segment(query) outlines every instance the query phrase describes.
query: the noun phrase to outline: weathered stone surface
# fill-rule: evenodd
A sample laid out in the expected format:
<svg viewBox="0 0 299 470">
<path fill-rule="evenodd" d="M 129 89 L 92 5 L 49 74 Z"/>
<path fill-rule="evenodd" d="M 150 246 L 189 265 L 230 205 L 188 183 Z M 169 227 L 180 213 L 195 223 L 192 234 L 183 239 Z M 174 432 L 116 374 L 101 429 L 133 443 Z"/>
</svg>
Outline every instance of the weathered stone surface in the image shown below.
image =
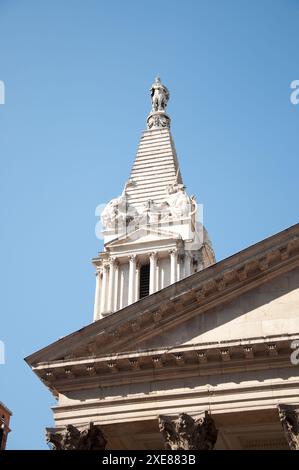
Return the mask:
<svg viewBox="0 0 299 470">
<path fill-rule="evenodd" d="M 279 416 L 284 432 L 286 439 L 291 450 L 299 450 L 299 412 L 298 410 L 299 406 L 286 405 L 280 404 L 278 407 Z"/>
<path fill-rule="evenodd" d="M 52 429 L 46 429 L 46 439 L 48 443 L 52 446 L 52 450 L 105 450 L 107 442 L 102 433 L 99 425 L 95 425 L 91 422 L 88 427 L 82 430 L 78 430 L 75 426 L 71 425 L 67 425 L 63 431 L 57 432 Z"/>
<path fill-rule="evenodd" d="M 205 412 L 204 416 L 194 420 L 192 417 L 185 413 L 179 415 L 178 419 L 174 420 L 166 416 L 159 416 L 159 428 L 165 442 L 165 448 L 171 450 L 213 450 L 217 437 L 218 432 L 215 426 L 214 421 L 209 413 Z"/>
</svg>

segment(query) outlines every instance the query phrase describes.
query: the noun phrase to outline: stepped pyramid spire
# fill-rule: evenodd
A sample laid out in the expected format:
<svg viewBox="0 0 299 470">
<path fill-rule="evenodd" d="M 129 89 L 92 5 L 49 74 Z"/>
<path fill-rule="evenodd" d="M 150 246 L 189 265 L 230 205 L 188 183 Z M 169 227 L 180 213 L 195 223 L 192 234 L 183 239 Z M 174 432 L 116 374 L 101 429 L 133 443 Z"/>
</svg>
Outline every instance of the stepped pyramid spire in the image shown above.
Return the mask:
<svg viewBox="0 0 299 470">
<path fill-rule="evenodd" d="M 126 189 L 128 203 L 138 207 L 150 200 L 158 203 L 164 200 L 169 186 L 176 184 L 182 184 L 182 180 L 175 148 L 169 128 L 154 128 L 156 129 L 144 131 L 140 141 L 136 157 L 131 172 L 129 182 Z"/>
<path fill-rule="evenodd" d="M 121 195 L 108 203 L 101 215 L 104 239 L 104 250 L 93 260 L 97 276 L 94 315 L 95 320 L 114 312 L 187 276 L 215 262 L 214 254 L 205 230 L 196 217 L 198 212 L 195 198 L 188 195 L 183 184 L 176 153 L 170 130 L 170 117 L 165 113 L 169 98 L 169 92 L 158 76 L 150 89 L 152 108 L 147 119 L 147 128 L 142 134 L 133 166 L 128 180 Z"/>
<path fill-rule="evenodd" d="M 164 200 L 171 185 L 178 184 L 182 184 L 182 180 L 175 148 L 170 129 L 170 119 L 165 112 L 169 97 L 169 93 L 167 89 L 161 82 L 158 76 L 151 88 L 151 93 L 152 109 L 147 119 L 148 129 L 144 131 L 140 141 L 135 160 L 126 190 L 127 199 L 128 203 L 138 207 L 150 200 L 158 203 Z"/>
</svg>

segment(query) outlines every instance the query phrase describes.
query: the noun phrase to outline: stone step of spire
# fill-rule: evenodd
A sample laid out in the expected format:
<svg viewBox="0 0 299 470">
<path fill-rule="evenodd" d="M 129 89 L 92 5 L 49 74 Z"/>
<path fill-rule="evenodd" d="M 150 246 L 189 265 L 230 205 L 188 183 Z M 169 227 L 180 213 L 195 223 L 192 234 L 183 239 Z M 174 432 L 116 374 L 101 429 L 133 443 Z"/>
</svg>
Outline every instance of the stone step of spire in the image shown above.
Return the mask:
<svg viewBox="0 0 299 470">
<path fill-rule="evenodd" d="M 126 189 L 127 201 L 134 206 L 138 207 L 150 200 L 158 203 L 167 197 L 167 189 L 169 185 L 182 182 L 175 148 L 169 127 L 165 128 L 156 128 L 144 131 L 140 141 L 136 157 L 131 171 L 130 182 Z"/>
</svg>

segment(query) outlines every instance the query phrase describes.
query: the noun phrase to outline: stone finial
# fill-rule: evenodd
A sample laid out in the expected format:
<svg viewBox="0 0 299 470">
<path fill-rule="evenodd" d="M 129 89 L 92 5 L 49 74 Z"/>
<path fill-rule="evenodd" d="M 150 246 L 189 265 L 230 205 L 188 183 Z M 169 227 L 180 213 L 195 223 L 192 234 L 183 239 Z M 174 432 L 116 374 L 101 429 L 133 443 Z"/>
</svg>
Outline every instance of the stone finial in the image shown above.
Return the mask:
<svg viewBox="0 0 299 470">
<path fill-rule="evenodd" d="M 91 422 L 84 430 L 78 430 L 74 425 L 67 425 L 62 431 L 57 431 L 54 429 L 46 429 L 46 441 L 51 444 L 52 450 L 105 450 L 107 442 L 99 426 L 95 425 Z"/>
<path fill-rule="evenodd" d="M 299 417 L 298 406 L 280 404 L 278 407 L 279 418 L 287 441 L 290 449 L 293 450 L 299 450 Z"/>
<path fill-rule="evenodd" d="M 151 87 L 150 91 L 151 93 L 152 109 L 147 119 L 148 128 L 151 129 L 153 128 L 170 127 L 170 120 L 169 116 L 165 112 L 168 102 L 169 98 L 169 92 L 167 88 L 162 84 L 159 75 L 155 80 Z"/>
<path fill-rule="evenodd" d="M 172 450 L 211 450 L 213 449 L 217 439 L 218 430 L 216 429 L 214 421 L 209 413 L 206 411 L 203 417 L 194 420 L 191 416 L 185 413 L 180 414 L 178 418 L 174 420 L 167 416 L 159 416 L 159 428 L 165 442 L 165 449 Z"/>
</svg>

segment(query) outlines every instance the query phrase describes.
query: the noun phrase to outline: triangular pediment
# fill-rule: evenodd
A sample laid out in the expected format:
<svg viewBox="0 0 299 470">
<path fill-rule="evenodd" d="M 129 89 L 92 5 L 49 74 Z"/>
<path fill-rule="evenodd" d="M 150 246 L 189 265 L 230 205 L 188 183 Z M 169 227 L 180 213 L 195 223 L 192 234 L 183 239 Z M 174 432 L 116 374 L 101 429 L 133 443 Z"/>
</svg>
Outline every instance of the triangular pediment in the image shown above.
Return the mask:
<svg viewBox="0 0 299 470">
<path fill-rule="evenodd" d="M 141 334 L 134 340 L 134 348 L 140 350 L 167 350 L 178 347 L 192 347 L 196 345 L 249 341 L 253 341 L 257 338 L 269 339 L 276 337 L 286 337 L 299 334 L 299 266 L 290 272 L 284 273 L 277 277 L 264 282 L 264 280 L 248 291 L 240 291 L 238 295 L 232 296 L 227 300 L 223 297 L 211 307 L 204 308 L 199 303 L 190 309 L 189 315 L 185 315 L 185 319 L 181 322 L 179 318 L 174 320 L 172 324 L 164 325 L 161 320 L 160 331 L 157 329 L 154 334 L 145 335 Z M 131 350 L 128 344 L 124 344 L 122 351 Z M 178 308 L 184 310 L 184 302 Z"/>
<path fill-rule="evenodd" d="M 114 356 L 124 352 L 132 352 L 166 350 L 176 347 L 185 347 L 194 348 L 197 344 L 228 343 L 234 341 L 252 342 L 257 338 L 285 337 L 299 332 L 299 225 L 296 225 L 237 254 L 139 301 L 76 332 L 61 339 L 26 359 L 31 366 L 59 361 L 65 361 L 71 358 Z"/>
<path fill-rule="evenodd" d="M 106 248 L 114 248 L 133 245 L 136 244 L 149 244 L 153 242 L 163 242 L 175 241 L 181 239 L 180 235 L 174 232 L 161 230 L 159 229 L 154 229 L 149 226 L 144 226 L 111 242 L 106 244 Z"/>
</svg>

